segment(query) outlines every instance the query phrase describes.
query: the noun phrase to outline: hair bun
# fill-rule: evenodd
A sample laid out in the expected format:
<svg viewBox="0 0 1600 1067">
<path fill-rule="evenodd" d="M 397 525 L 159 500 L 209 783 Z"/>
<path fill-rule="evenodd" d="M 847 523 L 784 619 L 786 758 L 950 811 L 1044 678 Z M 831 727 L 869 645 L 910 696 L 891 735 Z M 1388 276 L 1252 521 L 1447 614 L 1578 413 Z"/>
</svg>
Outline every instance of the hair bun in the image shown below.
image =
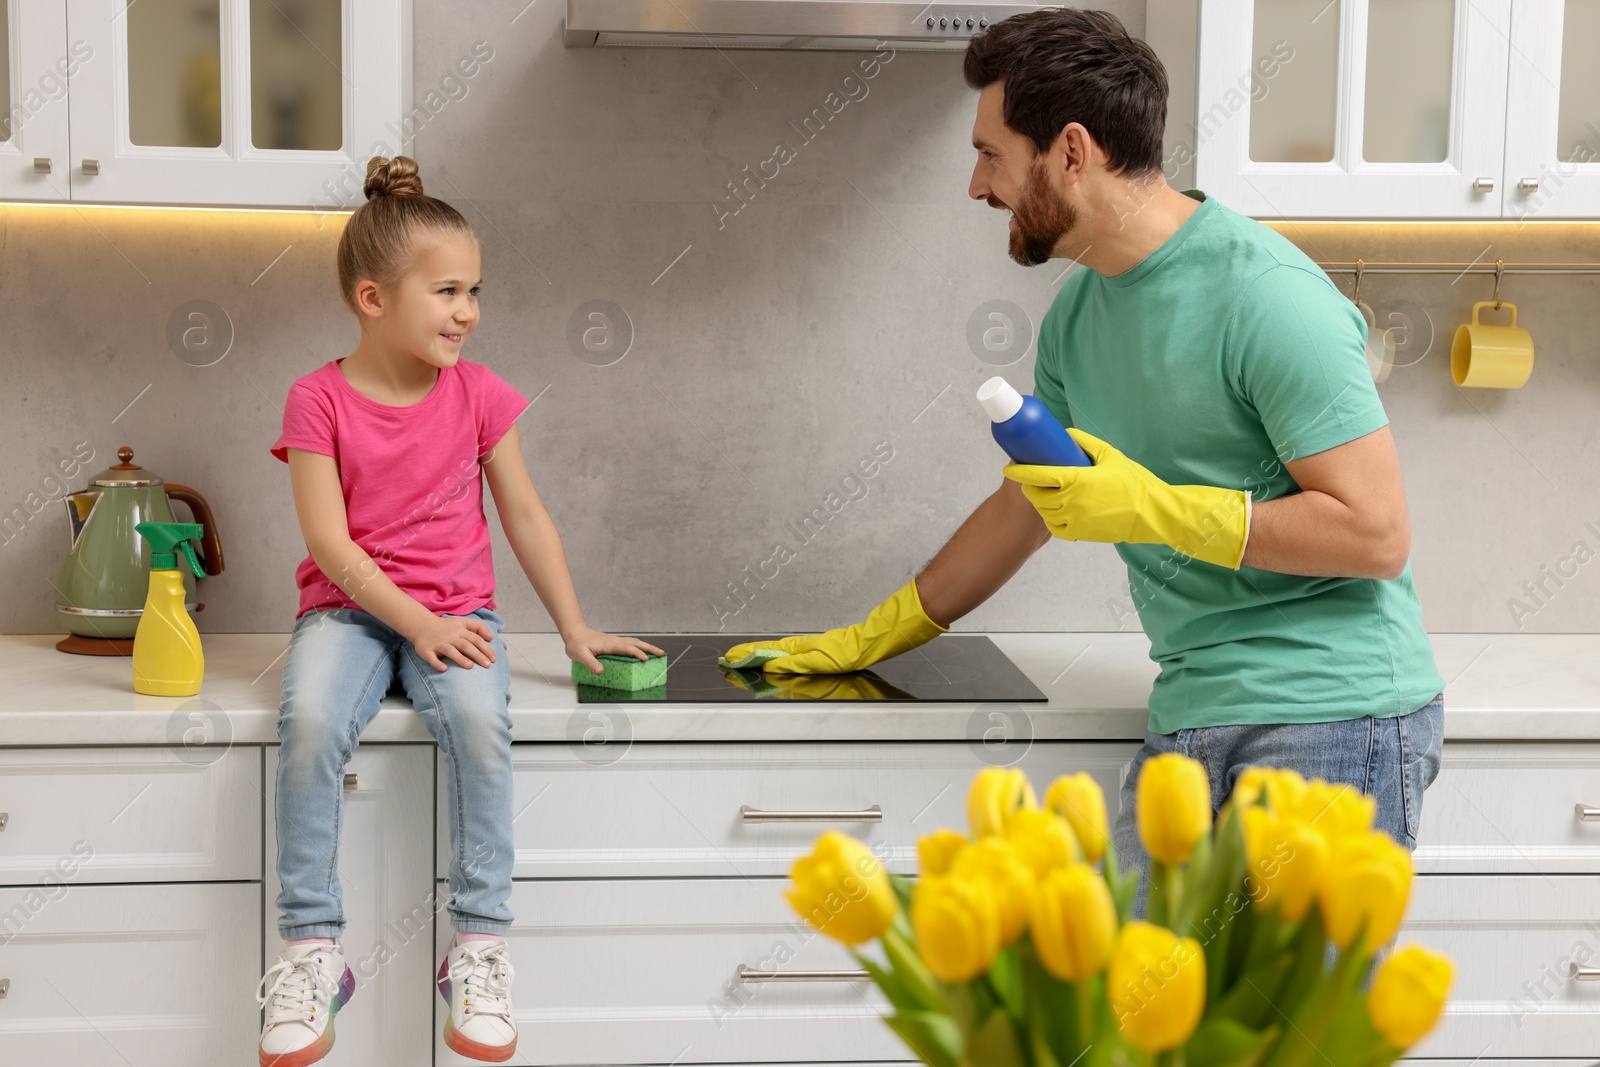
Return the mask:
<svg viewBox="0 0 1600 1067">
<path fill-rule="evenodd" d="M 378 156 L 369 159 L 364 187 L 364 193 L 369 200 L 382 196 L 424 196 L 422 183 L 418 175 L 417 163 L 411 158 L 404 156 L 389 158 Z"/>
</svg>

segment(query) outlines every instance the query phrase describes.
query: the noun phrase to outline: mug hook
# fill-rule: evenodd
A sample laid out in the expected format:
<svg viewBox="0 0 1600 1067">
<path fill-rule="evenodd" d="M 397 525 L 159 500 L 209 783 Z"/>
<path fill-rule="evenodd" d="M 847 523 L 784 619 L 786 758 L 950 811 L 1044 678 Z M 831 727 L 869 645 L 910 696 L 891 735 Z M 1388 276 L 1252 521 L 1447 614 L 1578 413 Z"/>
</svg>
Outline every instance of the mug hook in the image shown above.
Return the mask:
<svg viewBox="0 0 1600 1067">
<path fill-rule="evenodd" d="M 1354 289 L 1351 298 L 1353 303 L 1360 304 L 1360 293 L 1364 270 L 1364 261 L 1358 258 L 1356 263 Z"/>
<path fill-rule="evenodd" d="M 1493 301 L 1495 310 L 1501 309 L 1500 290 L 1501 281 L 1504 271 L 1504 265 L 1503 260 L 1497 259 L 1495 264 Z"/>
</svg>

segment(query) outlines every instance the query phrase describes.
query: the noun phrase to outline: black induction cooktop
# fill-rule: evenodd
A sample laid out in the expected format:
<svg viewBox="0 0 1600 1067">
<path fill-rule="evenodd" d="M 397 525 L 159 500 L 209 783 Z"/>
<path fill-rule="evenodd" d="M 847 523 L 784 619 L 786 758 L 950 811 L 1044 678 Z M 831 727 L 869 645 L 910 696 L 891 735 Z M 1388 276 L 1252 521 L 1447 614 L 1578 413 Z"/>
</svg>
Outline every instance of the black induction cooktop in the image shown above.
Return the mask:
<svg viewBox="0 0 1600 1067">
<path fill-rule="evenodd" d="M 801 675 L 725 670 L 716 664 L 723 651 L 743 642 L 776 640 L 774 635 L 636 635 L 665 651 L 669 657 L 666 684 L 636 693 L 578 684 L 580 703 L 652 702 L 683 703 L 752 701 L 756 700 L 946 702 L 1044 702 L 1046 696 L 988 637 L 979 635 L 944 635 L 923 646 L 877 664 L 868 670 L 838 675 Z"/>
</svg>

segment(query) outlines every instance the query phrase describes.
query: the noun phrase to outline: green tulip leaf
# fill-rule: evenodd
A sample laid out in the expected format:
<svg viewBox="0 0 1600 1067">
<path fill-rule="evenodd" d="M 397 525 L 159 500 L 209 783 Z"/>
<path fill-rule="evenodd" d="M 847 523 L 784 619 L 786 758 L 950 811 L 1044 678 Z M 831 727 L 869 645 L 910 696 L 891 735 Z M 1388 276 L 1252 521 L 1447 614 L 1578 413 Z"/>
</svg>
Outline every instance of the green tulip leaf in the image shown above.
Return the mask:
<svg viewBox="0 0 1600 1067">
<path fill-rule="evenodd" d="M 852 950 L 852 955 L 883 993 L 896 1010 L 900 1012 L 911 1012 L 920 1010 L 922 1006 L 906 987 L 894 970 L 885 968 L 858 952 Z"/>
<path fill-rule="evenodd" d="M 896 926 L 892 926 L 881 939 L 886 956 L 897 980 L 901 982 L 908 997 L 924 1009 L 939 1009 L 945 1007 L 945 998 L 942 994 L 941 988 L 918 955 L 910 939 Z"/>
<path fill-rule="evenodd" d="M 1018 1041 L 1017 1031 L 1010 1016 L 1001 1010 L 990 1013 L 969 1037 L 964 1064 L 970 1067 L 1026 1067 L 1027 1062 Z"/>
<path fill-rule="evenodd" d="M 1240 980 L 1219 999 L 1209 1003 L 1208 1017 L 1227 1019 L 1254 1028 L 1260 1028 L 1280 1018 L 1274 999 L 1295 961 L 1287 955 L 1281 955 L 1240 976 Z"/>
<path fill-rule="evenodd" d="M 988 972 L 988 980 L 1000 1003 L 1014 1019 L 1023 1019 L 1025 1012 L 1025 991 L 1023 985 L 1022 969 L 1018 946 L 1014 945 L 998 953 Z"/>
<path fill-rule="evenodd" d="M 1207 1067 L 1257 1067 L 1271 1050 L 1281 1031 L 1275 1026 L 1262 1030 L 1252 1029 L 1230 1019 L 1214 1017 L 1206 1019 L 1184 1047 L 1186 1062 Z"/>
<path fill-rule="evenodd" d="M 901 1012 L 883 1019 L 922 1062 L 933 1067 L 959 1067 L 963 1062 L 963 1042 L 960 1029 L 949 1016 L 935 1012 Z"/>
</svg>

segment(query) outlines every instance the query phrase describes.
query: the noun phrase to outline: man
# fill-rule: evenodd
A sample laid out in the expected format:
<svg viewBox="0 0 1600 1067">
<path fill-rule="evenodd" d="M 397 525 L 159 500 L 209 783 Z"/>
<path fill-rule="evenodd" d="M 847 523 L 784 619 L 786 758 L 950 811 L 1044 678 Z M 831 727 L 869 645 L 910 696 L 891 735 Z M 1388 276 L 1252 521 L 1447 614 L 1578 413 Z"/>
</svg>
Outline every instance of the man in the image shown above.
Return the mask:
<svg viewBox="0 0 1600 1067">
<path fill-rule="evenodd" d="M 1004 20 L 970 42 L 964 77 L 979 93 L 973 139 L 978 155 L 968 194 L 1010 213 L 1010 255 L 1025 266 L 1067 256 L 1082 264 L 1066 281 L 1041 325 L 1034 392 L 1093 458 L 1089 468 L 1009 466 L 1002 486 L 973 512 L 924 570 L 856 627 L 729 650 L 730 662 L 770 656 L 763 669 L 805 674 L 856 671 L 931 639 L 994 593 L 1052 536 L 1116 544 L 1160 674 L 1151 693 L 1149 732 L 1127 775 L 1114 837 L 1123 863 L 1148 868 L 1132 814 L 1139 769 L 1152 754 L 1179 751 L 1203 763 L 1218 807 L 1245 766 L 1262 763 L 1353 785 L 1377 799 L 1377 826 L 1414 848 L 1423 792 L 1437 772 L 1442 736 L 1442 680 L 1436 669 L 1409 569 L 1410 528 L 1395 448 L 1364 358 L 1364 320 L 1315 264 L 1284 238 L 1197 192 L 1171 189 L 1160 168 L 1168 85 L 1156 54 L 1105 12 L 1047 8 Z"/>
</svg>

